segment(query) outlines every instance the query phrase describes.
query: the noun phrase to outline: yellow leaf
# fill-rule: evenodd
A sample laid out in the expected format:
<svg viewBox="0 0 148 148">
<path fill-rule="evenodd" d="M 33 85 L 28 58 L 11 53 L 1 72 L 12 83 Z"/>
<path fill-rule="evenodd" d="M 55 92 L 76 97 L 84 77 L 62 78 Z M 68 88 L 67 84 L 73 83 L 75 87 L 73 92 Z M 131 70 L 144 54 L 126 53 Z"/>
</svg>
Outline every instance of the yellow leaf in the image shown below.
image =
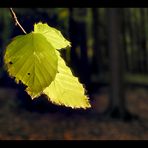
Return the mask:
<svg viewBox="0 0 148 148">
<path fill-rule="evenodd" d="M 68 46 L 70 47 L 71 46 L 69 41 L 64 38 L 60 31 L 52 27 L 48 26 L 47 22 L 46 24 L 45 22 L 44 24 L 40 22 L 40 23 L 34 25 L 34 32 L 39 33 L 41 33 L 48 41 L 55 49 L 59 49 L 66 48 Z"/>
<path fill-rule="evenodd" d="M 13 40 L 8 46 L 5 52 L 4 59 L 5 64 L 7 68 L 7 70 L 10 76 L 15 77 L 15 79 L 17 83 L 20 81 L 27 86 L 26 90 L 31 97 L 33 98 L 39 96 L 46 87 L 50 85 L 50 84 L 54 79 L 56 75 L 57 71 L 57 56 L 53 47 L 46 39 L 44 36 L 38 33 L 30 33 L 26 35 L 21 35 L 14 38 Z"/>
<path fill-rule="evenodd" d="M 58 56 L 58 72 L 56 76 L 54 81 L 46 88 L 45 89 L 43 92 L 44 93 L 49 97 L 49 100 L 56 104 L 60 105 L 64 105 L 68 107 L 77 108 L 87 108 L 91 107 L 88 100 L 89 99 L 85 94 L 85 90 L 82 84 L 79 82 L 77 77 L 74 77 L 69 67 L 67 66 L 66 65 L 64 61 L 60 56 L 60 55 L 57 50 L 56 52 Z"/>
</svg>

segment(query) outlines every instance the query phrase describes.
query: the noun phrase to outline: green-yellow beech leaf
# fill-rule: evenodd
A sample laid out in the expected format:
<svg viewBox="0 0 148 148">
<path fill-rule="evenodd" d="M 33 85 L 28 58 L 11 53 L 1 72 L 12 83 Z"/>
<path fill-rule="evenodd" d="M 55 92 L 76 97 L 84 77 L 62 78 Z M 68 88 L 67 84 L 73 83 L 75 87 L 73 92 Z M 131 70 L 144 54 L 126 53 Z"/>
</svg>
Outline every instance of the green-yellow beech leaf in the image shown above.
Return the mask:
<svg viewBox="0 0 148 148">
<path fill-rule="evenodd" d="M 40 23 L 34 25 L 34 32 L 39 33 L 41 33 L 45 38 L 46 36 L 46 38 L 49 42 L 55 49 L 59 49 L 66 48 L 68 46 L 70 47 L 71 46 L 69 41 L 64 38 L 60 31 L 52 27 L 48 26 L 48 24 L 44 23 L 44 24 L 40 22 Z"/>
<path fill-rule="evenodd" d="M 64 105 L 68 107 L 77 108 L 89 108 L 90 106 L 88 99 L 89 98 L 85 95 L 85 91 L 82 84 L 79 82 L 77 77 L 74 77 L 69 67 L 67 66 L 66 65 L 64 61 L 61 57 L 58 51 L 56 51 L 58 58 L 58 72 L 56 76 L 54 81 L 43 91 L 49 98 L 53 103 L 60 105 Z"/>
<path fill-rule="evenodd" d="M 21 35 L 14 38 L 11 43 L 7 46 L 4 57 L 4 61 L 7 68 L 7 70 L 10 76 L 15 77 L 15 79 L 17 83 L 20 81 L 27 86 L 26 90 L 31 97 L 33 98 L 39 96 L 46 87 L 49 86 L 54 79 L 56 75 L 57 71 L 57 67 L 58 59 L 54 48 L 47 40 L 42 34 L 32 32 L 26 35 Z"/>
<path fill-rule="evenodd" d="M 65 39 L 61 33 L 61 32 L 54 28 L 42 23 L 34 24 L 34 31 L 26 35 L 22 35 L 15 37 L 12 41 L 7 47 L 5 51 L 4 60 L 5 65 L 10 76 L 14 77 L 18 84 L 20 80 L 26 87 L 26 92 L 33 98 L 37 97 L 43 94 L 47 95 L 50 100 L 54 103 L 58 105 L 64 105 L 68 107 L 77 108 L 90 108 L 89 99 L 85 94 L 85 90 L 82 84 L 78 80 L 78 78 L 73 75 L 69 67 L 65 63 L 57 49 L 61 49 L 70 46 L 70 42 Z"/>
</svg>

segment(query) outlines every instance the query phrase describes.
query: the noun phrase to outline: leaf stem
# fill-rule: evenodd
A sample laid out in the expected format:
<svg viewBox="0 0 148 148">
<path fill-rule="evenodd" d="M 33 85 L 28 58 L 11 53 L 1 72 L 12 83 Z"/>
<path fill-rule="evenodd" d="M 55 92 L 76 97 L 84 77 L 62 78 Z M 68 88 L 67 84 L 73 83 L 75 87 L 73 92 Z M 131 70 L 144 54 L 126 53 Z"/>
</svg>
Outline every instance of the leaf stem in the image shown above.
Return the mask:
<svg viewBox="0 0 148 148">
<path fill-rule="evenodd" d="M 19 22 L 17 18 L 15 13 L 12 8 L 9 8 L 9 9 L 11 13 L 11 15 L 15 22 L 15 25 L 19 27 L 23 32 L 23 33 L 28 34 L 26 32 Z"/>
</svg>

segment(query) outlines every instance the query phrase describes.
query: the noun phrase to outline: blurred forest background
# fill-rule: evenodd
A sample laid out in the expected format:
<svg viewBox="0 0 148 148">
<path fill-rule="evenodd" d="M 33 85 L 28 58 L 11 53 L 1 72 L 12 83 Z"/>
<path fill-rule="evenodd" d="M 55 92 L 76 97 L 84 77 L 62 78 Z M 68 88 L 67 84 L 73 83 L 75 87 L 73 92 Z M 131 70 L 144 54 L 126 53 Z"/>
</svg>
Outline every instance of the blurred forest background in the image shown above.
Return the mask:
<svg viewBox="0 0 148 148">
<path fill-rule="evenodd" d="M 148 8 L 13 8 L 20 23 L 27 33 L 32 32 L 34 23 L 41 21 L 60 30 L 66 39 L 72 42 L 72 47 L 62 50 L 62 55 L 73 72 L 86 87 L 87 93 L 90 97 L 90 101 L 92 108 L 87 110 L 79 109 L 75 110 L 61 106 L 57 106 L 49 102 L 44 95 L 34 100 L 31 99 L 24 90 L 24 86 L 16 84 L 8 75 L 3 65 L 3 54 L 6 47 L 13 37 L 24 33 L 16 26 L 12 18 L 8 8 L 0 8 L 0 68 L 0 139 L 9 140 L 82 140 L 135 140 L 148 139 Z"/>
</svg>

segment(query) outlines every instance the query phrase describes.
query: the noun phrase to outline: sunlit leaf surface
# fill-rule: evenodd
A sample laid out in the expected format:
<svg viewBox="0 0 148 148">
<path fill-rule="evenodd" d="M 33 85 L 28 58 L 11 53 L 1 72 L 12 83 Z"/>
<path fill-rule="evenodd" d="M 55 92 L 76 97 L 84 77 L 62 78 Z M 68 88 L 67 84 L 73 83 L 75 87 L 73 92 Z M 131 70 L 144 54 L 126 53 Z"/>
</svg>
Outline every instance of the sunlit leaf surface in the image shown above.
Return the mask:
<svg viewBox="0 0 148 148">
<path fill-rule="evenodd" d="M 40 94 L 46 87 L 50 85 L 50 84 L 54 79 L 57 72 L 57 57 L 55 53 L 55 49 L 53 47 L 45 38 L 45 37 L 38 33 L 30 33 L 26 35 L 21 35 L 14 38 L 12 42 L 7 46 L 4 58 L 4 61 L 6 65 L 8 72 L 10 76 L 15 77 L 15 79 L 17 83 L 20 81 L 27 86 L 26 90 L 31 96 L 33 98 L 40 95 Z"/>
<path fill-rule="evenodd" d="M 88 98 L 85 94 L 85 90 L 82 84 L 79 82 L 77 77 L 74 77 L 69 67 L 67 66 L 66 65 L 64 61 L 61 57 L 57 50 L 58 60 L 58 72 L 56 76 L 54 81 L 43 91 L 49 98 L 53 103 L 60 105 L 64 105 L 68 107 L 77 108 L 89 108 L 90 106 L 88 99 Z"/>
<path fill-rule="evenodd" d="M 60 49 L 65 48 L 69 46 L 71 46 L 69 41 L 64 38 L 60 31 L 54 28 L 49 26 L 45 23 L 44 24 L 42 23 L 37 23 L 39 24 L 35 24 L 34 27 L 34 32 L 39 33 L 40 33 L 44 36 L 46 37 L 46 38 L 55 49 Z"/>
</svg>

